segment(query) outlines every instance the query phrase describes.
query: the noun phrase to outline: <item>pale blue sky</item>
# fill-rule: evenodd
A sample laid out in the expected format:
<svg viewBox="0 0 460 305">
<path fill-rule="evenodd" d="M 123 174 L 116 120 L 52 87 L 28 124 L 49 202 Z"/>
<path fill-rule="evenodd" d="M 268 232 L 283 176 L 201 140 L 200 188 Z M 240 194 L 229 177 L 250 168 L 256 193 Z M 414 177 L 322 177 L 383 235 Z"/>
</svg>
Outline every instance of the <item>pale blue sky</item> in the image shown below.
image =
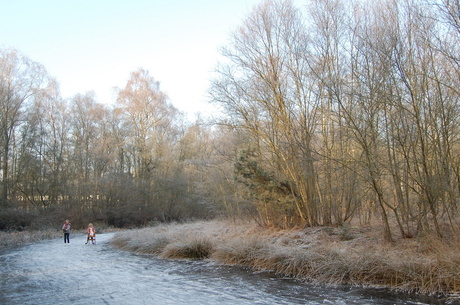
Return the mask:
<svg viewBox="0 0 460 305">
<path fill-rule="evenodd" d="M 33 60 L 43 64 L 51 75 L 55 77 L 60 84 L 62 96 L 67 99 L 77 93 L 84 93 L 91 90 L 95 90 L 99 103 L 109 103 L 113 101 L 113 87 L 124 87 L 130 73 L 140 67 L 147 69 L 154 78 L 160 82 L 160 88 L 169 95 L 171 101 L 177 108 L 188 113 L 190 117 L 197 112 L 204 112 L 208 106 L 205 102 L 211 73 L 218 60 L 218 48 L 226 43 L 230 34 L 242 21 L 260 0 L 135 0 L 128 1 L 114 0 L 82 0 L 78 1 L 60 0 L 0 0 L 0 47 L 15 47 Z"/>
</svg>

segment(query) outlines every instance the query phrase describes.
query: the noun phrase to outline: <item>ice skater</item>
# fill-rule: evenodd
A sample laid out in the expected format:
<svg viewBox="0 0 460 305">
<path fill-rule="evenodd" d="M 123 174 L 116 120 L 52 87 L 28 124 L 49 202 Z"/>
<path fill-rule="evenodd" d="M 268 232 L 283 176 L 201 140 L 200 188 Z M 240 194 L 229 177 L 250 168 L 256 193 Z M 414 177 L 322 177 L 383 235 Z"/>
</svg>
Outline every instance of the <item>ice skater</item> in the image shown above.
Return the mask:
<svg viewBox="0 0 460 305">
<path fill-rule="evenodd" d="M 64 233 L 64 243 L 70 243 L 70 234 L 71 224 L 68 219 L 67 219 L 64 224 L 62 228 L 62 229 Z"/>
<path fill-rule="evenodd" d="M 87 243 L 91 240 L 93 245 L 94 243 L 95 245 L 96 237 L 96 230 L 91 222 L 88 226 L 86 233 L 87 233 L 87 240 L 85 244 L 89 244 Z"/>
</svg>

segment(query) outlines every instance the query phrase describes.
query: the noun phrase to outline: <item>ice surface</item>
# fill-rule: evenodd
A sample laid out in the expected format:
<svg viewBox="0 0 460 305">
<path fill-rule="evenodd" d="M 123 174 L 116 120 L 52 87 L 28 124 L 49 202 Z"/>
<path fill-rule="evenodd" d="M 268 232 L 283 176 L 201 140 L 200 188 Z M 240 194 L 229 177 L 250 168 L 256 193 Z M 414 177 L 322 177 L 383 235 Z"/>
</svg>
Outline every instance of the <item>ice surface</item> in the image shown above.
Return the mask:
<svg viewBox="0 0 460 305">
<path fill-rule="evenodd" d="M 208 261 L 193 261 L 161 260 L 154 257 L 123 252 L 111 247 L 108 243 L 113 233 L 97 235 L 97 245 L 85 244 L 87 235 L 71 235 L 71 244 L 65 245 L 61 239 L 36 243 L 14 248 L 0 249 L 0 304 L 40 304 L 44 305 L 69 304 L 124 304 L 239 304 L 389 304 L 430 304 L 407 298 L 407 296 L 351 288 L 334 289 L 318 287 L 288 279 L 275 278 L 268 273 L 253 273 L 242 268 L 220 266 Z"/>
</svg>

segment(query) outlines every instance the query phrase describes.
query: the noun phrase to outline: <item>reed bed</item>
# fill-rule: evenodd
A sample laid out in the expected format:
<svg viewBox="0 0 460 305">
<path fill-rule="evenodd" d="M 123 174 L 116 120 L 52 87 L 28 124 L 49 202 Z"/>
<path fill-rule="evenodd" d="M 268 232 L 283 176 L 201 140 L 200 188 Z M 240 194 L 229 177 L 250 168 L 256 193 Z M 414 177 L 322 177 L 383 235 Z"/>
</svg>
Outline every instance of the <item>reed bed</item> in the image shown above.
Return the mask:
<svg viewBox="0 0 460 305">
<path fill-rule="evenodd" d="M 166 246 L 161 254 L 162 258 L 189 258 L 202 259 L 209 258 L 213 250 L 214 245 L 212 241 L 206 238 L 191 238 L 190 240 L 186 241 L 179 240 L 171 243 Z"/>
<path fill-rule="evenodd" d="M 440 295 L 456 297 L 460 295 L 460 242 L 444 243 L 436 239 L 410 240 L 401 239 L 396 244 L 386 244 L 374 236 L 376 231 L 356 229 L 352 234 L 347 233 L 348 238 L 344 238 L 340 228 L 315 228 L 283 231 L 263 229 L 252 223 L 235 223 L 224 221 L 210 221 L 184 224 L 171 224 L 117 233 L 111 243 L 124 250 L 152 254 L 165 258 L 178 258 L 209 259 L 224 264 L 246 266 L 259 271 L 270 271 L 280 276 L 291 277 L 306 281 L 331 285 L 351 285 L 371 287 L 386 287 L 401 291 L 433 295 Z"/>
</svg>

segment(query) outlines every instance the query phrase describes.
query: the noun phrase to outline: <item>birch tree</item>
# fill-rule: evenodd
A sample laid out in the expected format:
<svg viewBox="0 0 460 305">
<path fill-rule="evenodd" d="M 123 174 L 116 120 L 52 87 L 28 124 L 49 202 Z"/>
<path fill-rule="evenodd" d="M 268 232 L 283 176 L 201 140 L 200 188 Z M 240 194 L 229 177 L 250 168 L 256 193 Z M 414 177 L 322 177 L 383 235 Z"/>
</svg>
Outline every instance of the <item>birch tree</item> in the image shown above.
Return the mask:
<svg viewBox="0 0 460 305">
<path fill-rule="evenodd" d="M 0 113 L 1 139 L 2 179 L 2 186 L 0 196 L 1 202 L 7 202 L 9 193 L 8 190 L 11 185 L 12 180 L 9 174 L 9 163 L 11 144 L 16 128 L 24 118 L 24 113 L 27 108 L 27 105 L 42 88 L 46 87 L 49 79 L 48 75 L 44 67 L 40 64 L 33 61 L 14 49 L 2 49 L 0 52 Z"/>
</svg>

